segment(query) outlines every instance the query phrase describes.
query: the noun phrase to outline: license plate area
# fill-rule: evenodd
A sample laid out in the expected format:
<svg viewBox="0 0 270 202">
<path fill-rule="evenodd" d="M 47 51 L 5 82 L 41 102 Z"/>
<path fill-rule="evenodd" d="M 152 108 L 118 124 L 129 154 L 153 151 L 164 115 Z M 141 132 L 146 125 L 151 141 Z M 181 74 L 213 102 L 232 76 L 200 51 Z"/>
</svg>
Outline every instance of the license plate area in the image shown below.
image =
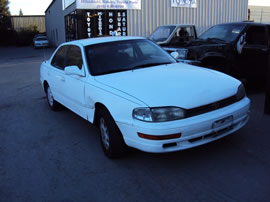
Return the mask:
<svg viewBox="0 0 270 202">
<path fill-rule="evenodd" d="M 212 128 L 213 132 L 217 132 L 223 129 L 231 127 L 233 123 L 233 116 L 230 116 L 216 121 L 212 124 Z"/>
</svg>

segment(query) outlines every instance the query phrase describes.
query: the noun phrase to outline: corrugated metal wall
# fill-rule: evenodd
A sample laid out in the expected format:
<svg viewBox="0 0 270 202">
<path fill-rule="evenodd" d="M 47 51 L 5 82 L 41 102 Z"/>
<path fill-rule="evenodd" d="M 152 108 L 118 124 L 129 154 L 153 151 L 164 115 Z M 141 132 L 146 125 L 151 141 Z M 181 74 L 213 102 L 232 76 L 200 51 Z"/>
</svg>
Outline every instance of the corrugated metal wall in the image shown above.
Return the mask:
<svg viewBox="0 0 270 202">
<path fill-rule="evenodd" d="M 270 7 L 268 6 L 269 7 L 257 6 L 249 6 L 250 12 L 250 20 L 253 20 L 255 22 L 266 23 L 270 23 Z"/>
<path fill-rule="evenodd" d="M 33 25 L 37 26 L 38 31 L 40 32 L 44 32 L 46 31 L 45 24 L 45 16 L 11 16 L 12 24 L 14 30 L 19 31 Z"/>
<path fill-rule="evenodd" d="M 161 25 L 168 24 L 196 24 L 198 32 L 200 34 L 212 26 L 220 23 L 240 21 L 247 20 L 248 12 L 248 0 L 197 0 L 197 8 L 179 8 L 171 7 L 171 0 L 142 0 L 142 10 L 128 10 L 128 35 L 133 36 L 147 36 L 157 27 Z"/>
</svg>

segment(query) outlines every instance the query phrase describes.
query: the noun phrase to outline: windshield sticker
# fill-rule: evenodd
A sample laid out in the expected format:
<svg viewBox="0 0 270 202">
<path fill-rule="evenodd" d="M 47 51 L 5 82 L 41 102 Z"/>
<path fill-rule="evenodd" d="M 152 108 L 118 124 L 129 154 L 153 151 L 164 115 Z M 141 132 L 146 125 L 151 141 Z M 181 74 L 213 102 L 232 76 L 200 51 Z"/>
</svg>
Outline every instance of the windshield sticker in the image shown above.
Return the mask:
<svg viewBox="0 0 270 202">
<path fill-rule="evenodd" d="M 234 34 L 238 34 L 242 31 L 239 29 L 233 29 L 232 32 Z"/>
</svg>

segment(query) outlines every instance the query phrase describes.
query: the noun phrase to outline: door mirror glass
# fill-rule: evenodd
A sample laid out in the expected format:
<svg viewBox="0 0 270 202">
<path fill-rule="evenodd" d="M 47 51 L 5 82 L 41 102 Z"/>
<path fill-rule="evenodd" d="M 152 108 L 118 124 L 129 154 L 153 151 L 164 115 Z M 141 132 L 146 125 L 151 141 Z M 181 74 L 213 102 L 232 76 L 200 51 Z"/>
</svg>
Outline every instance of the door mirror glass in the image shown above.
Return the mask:
<svg viewBox="0 0 270 202">
<path fill-rule="evenodd" d="M 64 70 L 65 74 L 68 75 L 74 75 L 78 76 L 83 77 L 85 76 L 84 72 L 77 67 L 78 66 L 73 65 L 71 66 L 66 66 Z"/>
</svg>

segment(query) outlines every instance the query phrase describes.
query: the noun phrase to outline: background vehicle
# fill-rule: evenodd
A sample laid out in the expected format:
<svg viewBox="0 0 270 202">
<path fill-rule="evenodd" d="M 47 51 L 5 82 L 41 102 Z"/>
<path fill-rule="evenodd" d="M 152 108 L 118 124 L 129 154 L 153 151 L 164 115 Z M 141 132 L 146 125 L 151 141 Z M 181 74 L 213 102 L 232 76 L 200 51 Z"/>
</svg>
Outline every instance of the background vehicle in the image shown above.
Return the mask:
<svg viewBox="0 0 270 202">
<path fill-rule="evenodd" d="M 181 150 L 201 145 L 219 139 L 236 131 L 248 122 L 250 101 L 245 94 L 245 90 L 241 82 L 227 75 L 214 71 L 177 62 L 165 51 L 153 42 L 140 37 L 103 37 L 69 42 L 61 45 L 55 52 L 50 59 L 41 64 L 40 73 L 41 84 L 47 96 L 48 104 L 52 110 L 57 110 L 60 103 L 90 122 L 95 124 L 99 128 L 101 143 L 104 153 L 111 158 L 125 153 L 127 145 L 147 152 L 169 152 Z"/>
<path fill-rule="evenodd" d="M 232 23 L 216 25 L 201 35 L 198 39 L 187 44 L 185 48 L 178 50 L 180 61 L 192 64 L 196 64 L 204 67 L 208 67 L 228 74 L 243 81 L 247 85 L 250 87 L 259 87 L 265 85 L 268 60 L 268 56 L 270 53 L 270 25 L 247 22 L 241 22 L 237 23 Z"/>
<path fill-rule="evenodd" d="M 33 42 L 34 48 L 49 47 L 49 42 L 46 36 L 39 36 L 33 39 L 35 40 Z"/>
<path fill-rule="evenodd" d="M 153 41 L 162 47 L 167 51 L 170 53 L 182 47 L 185 47 L 188 42 L 192 41 L 197 39 L 197 33 L 195 25 L 175 24 L 171 25 L 165 25 L 157 27 L 154 31 L 150 36 L 149 39 Z"/>
</svg>

